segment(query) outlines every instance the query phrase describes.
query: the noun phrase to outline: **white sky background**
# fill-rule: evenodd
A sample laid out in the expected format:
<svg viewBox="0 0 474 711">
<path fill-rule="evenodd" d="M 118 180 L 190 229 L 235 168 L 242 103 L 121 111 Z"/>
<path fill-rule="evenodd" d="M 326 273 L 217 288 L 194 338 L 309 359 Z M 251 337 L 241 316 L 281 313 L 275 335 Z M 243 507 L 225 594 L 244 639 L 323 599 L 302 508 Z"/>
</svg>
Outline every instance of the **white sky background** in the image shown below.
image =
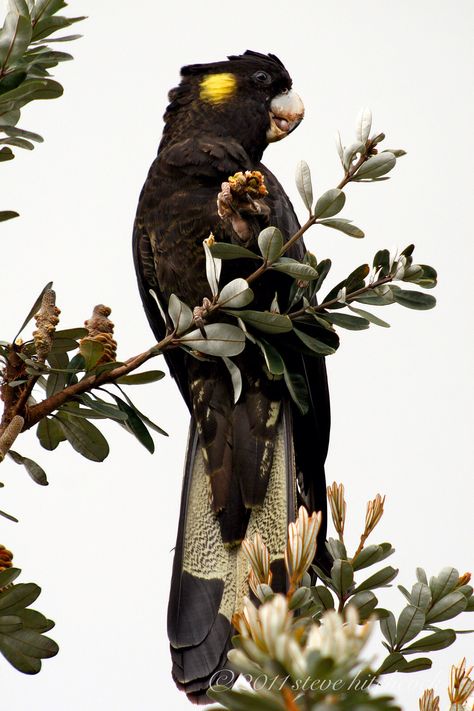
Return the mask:
<svg viewBox="0 0 474 711">
<path fill-rule="evenodd" d="M 472 262 L 472 136 L 473 7 L 471 1 L 443 2 L 283 2 L 240 4 L 205 1 L 196 4 L 75 0 L 69 14 L 90 16 L 78 29 L 85 38 L 61 49 L 74 53 L 75 61 L 60 67 L 56 75 L 65 87 L 65 97 L 25 108 L 20 126 L 41 133 L 46 141 L 31 153 L 18 150 L 16 160 L 2 165 L 1 209 L 18 209 L 21 218 L 1 225 L 1 338 L 11 338 L 43 285 L 53 278 L 63 327 L 80 326 L 97 302 L 112 306 L 120 357 L 128 358 L 153 342 L 139 299 L 131 257 L 131 231 L 138 195 L 159 141 L 168 89 L 176 85 L 181 65 L 216 60 L 248 48 L 277 53 L 287 66 L 306 105 L 306 120 L 288 140 L 270 147 L 264 158 L 293 198 L 301 219 L 305 216 L 294 186 L 294 166 L 303 157 L 311 166 L 317 194 L 337 184 L 341 175 L 332 135 L 339 127 L 346 145 L 353 141 L 355 117 L 362 105 L 373 107 L 375 128 L 387 134 L 386 146 L 408 150 L 386 183 L 348 186 L 344 214 L 365 230 L 366 240 L 353 240 L 332 230 L 314 229 L 305 240 L 319 258 L 330 256 L 335 264 L 327 283 L 332 285 L 383 247 L 416 243 L 415 259 L 439 268 L 438 308 L 422 313 L 394 305 L 377 311 L 393 328 L 341 333 L 341 350 L 328 360 L 334 420 L 326 478 L 345 482 L 349 507 L 349 535 L 355 544 L 362 525 L 366 501 L 378 492 L 387 494 L 386 513 L 373 541 L 390 540 L 397 552 L 388 562 L 402 569 L 399 582 L 411 588 L 418 564 L 434 575 L 445 564 L 472 571 Z M 15 448 L 39 461 L 48 471 L 50 487 L 39 488 L 11 461 L 2 466 L 1 508 L 20 517 L 20 525 L 1 520 L 1 542 L 13 550 L 24 581 L 35 580 L 44 589 L 35 607 L 57 621 L 53 634 L 62 650 L 35 678 L 21 675 L 4 663 L 0 665 L 2 706 L 13 711 L 121 711 L 190 708 L 171 680 L 165 623 L 169 580 L 178 514 L 187 413 L 171 379 L 129 391 L 140 407 L 170 433 L 168 440 L 157 435 L 154 457 L 116 425 L 106 426 L 112 454 L 101 466 L 83 459 L 64 444 L 53 455 L 38 447 L 34 434 L 21 437 Z M 388 677 L 383 688 L 395 691 L 404 709 L 414 709 L 421 690 L 434 684 L 444 694 L 450 664 L 465 655 L 473 661 L 473 639 L 464 635 L 449 649 L 433 653 L 434 667 L 428 673 Z M 404 606 L 397 588 L 380 593 L 381 604 Z M 454 627 L 474 627 L 471 614 Z"/>
</svg>

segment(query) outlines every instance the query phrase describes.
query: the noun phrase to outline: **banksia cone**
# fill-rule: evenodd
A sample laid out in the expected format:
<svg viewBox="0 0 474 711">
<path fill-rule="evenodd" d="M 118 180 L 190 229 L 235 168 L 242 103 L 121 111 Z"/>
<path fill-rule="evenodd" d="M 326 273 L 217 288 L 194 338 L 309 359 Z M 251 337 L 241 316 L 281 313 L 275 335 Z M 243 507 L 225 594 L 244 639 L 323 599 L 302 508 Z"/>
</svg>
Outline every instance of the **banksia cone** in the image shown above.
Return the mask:
<svg viewBox="0 0 474 711">
<path fill-rule="evenodd" d="M 8 568 L 11 568 L 12 566 L 13 553 L 5 548 L 6 547 L 0 544 L 0 572 L 2 572 Z"/>
<path fill-rule="evenodd" d="M 235 195 L 242 196 L 246 194 L 255 199 L 265 197 L 268 193 L 267 189 L 264 182 L 264 175 L 259 171 L 246 171 L 244 172 L 238 172 L 229 177 L 228 181 L 231 191 Z"/>
<path fill-rule="evenodd" d="M 39 362 L 44 362 L 52 347 L 55 329 L 59 321 L 60 309 L 56 307 L 55 303 L 56 295 L 54 290 L 48 289 L 44 294 L 39 312 L 35 315 L 36 329 L 33 334 L 37 357 Z"/>
<path fill-rule="evenodd" d="M 97 365 L 109 362 L 114 362 L 116 358 L 117 342 L 113 339 L 114 324 L 110 321 L 108 317 L 111 313 L 111 309 L 107 306 L 100 304 L 95 306 L 91 318 L 85 321 L 85 326 L 90 334 L 81 340 L 80 345 L 89 341 L 94 341 L 99 343 L 103 346 L 104 350 L 103 354 L 96 364 Z"/>
</svg>

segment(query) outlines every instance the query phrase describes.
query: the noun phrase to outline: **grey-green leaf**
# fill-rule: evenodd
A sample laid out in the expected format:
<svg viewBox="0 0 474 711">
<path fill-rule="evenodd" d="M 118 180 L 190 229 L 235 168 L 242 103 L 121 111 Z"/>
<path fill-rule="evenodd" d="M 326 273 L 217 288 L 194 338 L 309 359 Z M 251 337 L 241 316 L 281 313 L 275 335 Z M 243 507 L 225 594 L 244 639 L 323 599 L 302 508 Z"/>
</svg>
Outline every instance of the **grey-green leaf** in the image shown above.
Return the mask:
<svg viewBox="0 0 474 711">
<path fill-rule="evenodd" d="M 380 666 L 377 671 L 377 675 L 387 674 L 396 672 L 401 671 L 404 666 L 408 665 L 402 654 L 398 652 L 395 652 L 388 655 Z"/>
<path fill-rule="evenodd" d="M 3 75 L 6 68 L 11 65 L 25 53 L 31 40 L 32 32 L 32 26 L 29 18 L 16 12 L 8 12 L 4 25 L 0 33 L 0 73 Z"/>
<path fill-rule="evenodd" d="M 431 591 L 428 585 L 424 583 L 418 582 L 413 585 L 410 598 L 411 603 L 425 612 L 429 607 L 431 605 L 432 597 Z"/>
<path fill-rule="evenodd" d="M 126 421 L 119 423 L 135 436 L 142 445 L 153 455 L 155 448 L 153 439 L 144 423 L 135 408 L 134 408 L 117 396 L 113 395 L 119 408 L 127 415 Z"/>
<path fill-rule="evenodd" d="M 401 647 L 418 635 L 419 632 L 423 629 L 425 622 L 425 615 L 423 611 L 413 605 L 407 605 L 402 611 L 399 617 L 397 625 L 397 646 Z"/>
<path fill-rule="evenodd" d="M 68 441 L 75 450 L 83 456 L 92 461 L 101 462 L 109 455 L 109 446 L 106 439 L 98 429 L 86 419 L 73 417 L 64 413 L 58 413 L 57 417 L 63 433 Z"/>
<path fill-rule="evenodd" d="M 337 326 L 350 330 L 363 330 L 369 328 L 369 321 L 368 319 L 341 313 L 333 313 L 329 314 L 325 313 L 320 315 L 320 317 Z"/>
<path fill-rule="evenodd" d="M 283 236 L 281 232 L 278 228 L 270 226 L 261 231 L 258 237 L 258 245 L 263 258 L 267 261 L 274 261 L 279 255 L 283 246 Z"/>
<path fill-rule="evenodd" d="M 436 651 L 450 646 L 456 639 L 456 633 L 451 629 L 447 629 L 445 630 L 439 630 L 414 642 L 403 650 L 404 654 L 421 653 L 425 653 L 431 651 Z"/>
<path fill-rule="evenodd" d="M 366 620 L 374 610 L 378 604 L 378 600 L 372 591 L 362 591 L 351 597 L 349 604 L 351 605 L 355 605 L 358 611 L 360 621 Z"/>
<path fill-rule="evenodd" d="M 229 308 L 241 308 L 249 304 L 253 299 L 254 295 L 252 290 L 250 289 L 246 280 L 242 278 L 237 278 L 232 281 L 223 287 L 220 293 L 218 302 L 222 307 Z"/>
<path fill-rule="evenodd" d="M 87 371 L 92 371 L 104 354 L 105 350 L 103 343 L 89 338 L 81 340 L 80 347 L 80 353 L 84 359 L 84 366 Z"/>
<path fill-rule="evenodd" d="M 205 327 L 206 337 L 197 329 L 181 337 L 180 342 L 188 347 L 199 351 L 207 355 L 222 356 L 233 356 L 237 355 L 243 351 L 245 347 L 245 335 L 241 329 L 233 325 L 222 323 L 212 323 Z M 237 312 L 245 320 L 243 314 L 246 312 Z"/>
<path fill-rule="evenodd" d="M 337 189 L 331 189 L 327 191 L 317 200 L 314 212 L 314 216 L 317 218 L 329 218 L 340 212 L 344 206 L 346 198 L 342 190 L 335 188 Z"/>
<path fill-rule="evenodd" d="M 15 585 L 0 594 L 0 615 L 7 615 L 16 614 L 17 611 L 25 608 L 32 604 L 41 593 L 41 588 L 33 583 L 21 583 Z"/>
<path fill-rule="evenodd" d="M 18 331 L 15 337 L 12 342 L 14 342 L 18 336 L 33 317 L 37 312 L 41 306 L 42 300 L 44 293 L 52 288 L 53 282 L 49 282 L 43 289 L 39 295 L 36 300 Z"/>
<path fill-rule="evenodd" d="M 34 482 L 42 486 L 48 485 L 47 477 L 45 471 L 35 462 L 29 458 L 25 457 L 10 449 L 8 453 L 15 463 L 23 465 Z"/>
<path fill-rule="evenodd" d="M 392 566 L 388 566 L 374 574 L 357 586 L 354 593 L 365 590 L 388 586 L 390 582 L 394 580 L 398 574 L 398 569 L 394 569 Z"/>
<path fill-rule="evenodd" d="M 227 357 L 223 357 L 222 359 L 228 370 L 230 375 L 233 388 L 234 396 L 234 405 L 239 400 L 242 390 L 242 377 L 241 372 L 239 368 L 231 359 Z"/>
<path fill-rule="evenodd" d="M 340 595 L 345 594 L 349 589 L 353 583 L 353 569 L 351 564 L 347 561 L 338 559 L 334 561 L 331 571 L 331 578 L 336 589 Z"/>
<path fill-rule="evenodd" d="M 355 307 L 351 305 L 348 305 L 348 308 L 353 312 L 357 314 L 371 323 L 386 328 L 390 328 L 390 324 L 369 312 L 365 310 Z"/>
<path fill-rule="evenodd" d="M 365 144 L 369 136 L 371 130 L 372 122 L 372 113 L 369 107 L 364 107 L 360 112 L 357 118 L 356 129 L 356 134 L 357 138 L 361 143 Z"/>
<path fill-rule="evenodd" d="M 130 375 L 123 376 L 115 381 L 121 384 L 133 385 L 144 384 L 149 384 L 160 380 L 165 377 L 165 372 L 156 370 L 139 373 L 134 373 Z"/>
<path fill-rule="evenodd" d="M 304 160 L 298 162 L 296 169 L 296 177 L 295 175 L 297 189 L 302 199 L 304 204 L 311 214 L 313 199 L 313 193 L 310 168 Z"/>
<path fill-rule="evenodd" d="M 369 158 L 357 171 L 353 179 L 354 180 L 379 178 L 392 170 L 396 163 L 396 157 L 392 154 L 388 152 L 383 152 Z"/>
<path fill-rule="evenodd" d="M 311 588 L 311 592 L 314 600 L 316 604 L 320 605 L 325 610 L 333 609 L 335 608 L 333 596 L 327 587 L 320 585 Z"/>
<path fill-rule="evenodd" d="M 456 616 L 465 610 L 467 605 L 466 597 L 460 592 L 454 591 L 443 597 L 436 602 L 427 613 L 426 620 L 430 624 L 450 619 Z"/>
<path fill-rule="evenodd" d="M 242 319 L 247 324 L 263 332 L 270 333 L 281 333 L 291 331 L 293 326 L 291 319 L 286 315 L 273 313 L 266 311 L 262 312 L 253 310 L 246 310 L 238 311 L 226 310 L 226 312 Z"/>
<path fill-rule="evenodd" d="M 291 397 L 298 409 L 303 415 L 307 413 L 309 408 L 309 395 L 304 377 L 299 374 L 289 372 L 285 366 L 284 373 L 284 380 Z"/>
<path fill-rule="evenodd" d="M 355 238 L 363 238 L 365 235 L 363 231 L 355 225 L 354 225 L 348 220 L 339 219 L 332 219 L 320 220 L 317 224 L 329 227 L 335 229 Z"/>
<path fill-rule="evenodd" d="M 264 356 L 266 366 L 272 375 L 283 375 L 285 366 L 284 367 L 284 362 L 279 352 L 270 344 L 266 340 L 256 340 L 257 344 L 260 348 Z"/>
<path fill-rule="evenodd" d="M 210 249 L 213 256 L 220 259 L 225 260 L 248 258 L 260 260 L 261 256 L 239 245 L 222 242 L 215 242 Z"/>
<path fill-rule="evenodd" d="M 66 439 L 58 422 L 54 418 L 44 417 L 39 423 L 36 430 L 36 433 L 42 447 L 49 451 L 54 451 L 60 443 Z"/>
<path fill-rule="evenodd" d="M 433 603 L 442 597 L 455 589 L 458 583 L 459 577 L 459 571 L 453 567 L 446 567 L 441 570 L 438 576 L 434 577 L 434 575 L 430 580 L 430 587 L 433 599 Z"/>
<path fill-rule="evenodd" d="M 428 310 L 433 308 L 436 304 L 436 298 L 430 295 L 420 292 L 400 289 L 394 290 L 392 288 L 393 297 L 396 302 L 408 308 L 419 310 Z"/>
<path fill-rule="evenodd" d="M 193 314 L 189 306 L 188 306 L 178 298 L 175 294 L 171 294 L 169 301 L 168 310 L 170 316 L 172 320 L 177 333 L 180 334 L 186 331 L 191 325 L 193 321 Z"/>
<path fill-rule="evenodd" d="M 294 327 L 294 333 L 308 348 L 314 352 L 319 355 L 330 355 L 335 353 L 335 349 L 331 347 L 325 343 L 317 339 Z"/>
<path fill-rule="evenodd" d="M 298 279 L 306 281 L 314 280 L 318 278 L 318 272 L 309 265 L 287 257 L 283 257 L 273 263 L 271 268 L 272 270 L 281 272 Z"/>
<path fill-rule="evenodd" d="M 395 618 L 391 611 L 387 616 L 379 620 L 380 628 L 382 633 L 388 642 L 391 648 L 395 647 L 396 639 L 396 632 L 397 626 Z"/>
</svg>

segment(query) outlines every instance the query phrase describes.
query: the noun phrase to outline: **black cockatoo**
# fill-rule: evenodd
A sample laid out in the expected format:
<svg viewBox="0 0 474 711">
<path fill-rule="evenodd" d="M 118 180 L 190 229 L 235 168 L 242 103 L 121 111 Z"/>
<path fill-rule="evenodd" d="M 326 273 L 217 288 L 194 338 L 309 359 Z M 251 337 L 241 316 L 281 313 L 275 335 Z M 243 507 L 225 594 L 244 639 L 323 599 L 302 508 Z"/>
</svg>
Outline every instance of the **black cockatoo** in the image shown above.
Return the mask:
<svg viewBox="0 0 474 711">
<path fill-rule="evenodd" d="M 205 693 L 216 672 L 225 666 L 232 630 L 232 617 L 246 592 L 247 568 L 239 542 L 259 530 L 273 557 L 274 587 L 284 589 L 286 582 L 282 554 L 285 546 L 288 522 L 294 519 L 297 504 L 304 503 L 309 510 L 326 510 L 324 467 L 329 437 L 329 402 L 324 359 L 289 348 L 284 361 L 306 381 L 310 409 L 304 415 L 294 406 L 282 379 L 271 377 L 257 348 L 250 343 L 236 360 L 243 377 L 243 389 L 235 404 L 230 374 L 220 358 L 201 360 L 178 348 L 164 356 L 192 415 L 168 613 L 168 628 L 175 681 L 194 702 L 208 703 Z M 179 86 L 170 91 L 162 140 L 140 196 L 134 231 L 134 257 L 140 293 L 149 322 L 157 340 L 163 338 L 168 328 L 150 290 L 157 295 L 165 314 L 172 293 L 193 308 L 210 296 L 202 242 L 212 232 L 216 240 L 240 244 L 254 250 L 259 232 L 268 224 L 279 228 L 287 240 L 300 228 L 292 204 L 278 181 L 260 161 L 267 144 L 285 138 L 300 122 L 305 108 L 292 87 L 291 77 L 277 56 L 248 51 L 224 61 L 183 67 Z M 222 184 L 239 171 L 261 171 L 268 193 L 258 211 L 232 207 L 227 215 L 224 205 L 217 200 Z M 287 300 L 291 280 L 286 274 L 268 273 L 252 285 L 256 297 L 252 308 L 269 309 L 276 291 L 281 308 Z M 220 284 L 253 272 L 251 260 L 224 261 Z M 302 260 L 306 250 L 300 240 L 286 255 Z M 279 350 L 285 349 L 284 333 L 280 338 Z M 319 538 L 326 537 L 323 525 Z"/>
</svg>

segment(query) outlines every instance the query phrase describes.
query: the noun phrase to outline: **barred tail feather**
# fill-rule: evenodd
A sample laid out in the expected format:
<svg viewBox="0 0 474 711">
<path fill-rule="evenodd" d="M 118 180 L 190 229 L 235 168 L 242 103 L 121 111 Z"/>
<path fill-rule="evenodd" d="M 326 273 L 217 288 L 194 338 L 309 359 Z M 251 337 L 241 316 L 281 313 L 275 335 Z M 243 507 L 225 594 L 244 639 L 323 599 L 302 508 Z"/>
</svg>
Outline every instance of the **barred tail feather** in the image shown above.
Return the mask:
<svg viewBox="0 0 474 711">
<path fill-rule="evenodd" d="M 249 567 L 240 545 L 231 547 L 223 543 L 218 518 L 211 508 L 211 486 L 193 420 L 190 431 L 184 477 L 179 528 L 175 552 L 168 611 L 168 634 L 171 647 L 174 679 L 178 686 L 186 692 L 192 702 L 204 704 L 209 703 L 206 692 L 218 672 L 225 667 L 232 631 L 232 615 L 241 607 L 244 595 L 248 594 L 247 580 Z M 250 538 L 259 530 L 270 551 L 276 587 L 284 589 L 286 583 L 283 562 L 283 553 L 286 542 L 288 521 L 295 518 L 295 470 L 290 408 L 285 406 L 278 426 L 271 471 L 263 505 L 252 508 L 245 535 Z"/>
</svg>

